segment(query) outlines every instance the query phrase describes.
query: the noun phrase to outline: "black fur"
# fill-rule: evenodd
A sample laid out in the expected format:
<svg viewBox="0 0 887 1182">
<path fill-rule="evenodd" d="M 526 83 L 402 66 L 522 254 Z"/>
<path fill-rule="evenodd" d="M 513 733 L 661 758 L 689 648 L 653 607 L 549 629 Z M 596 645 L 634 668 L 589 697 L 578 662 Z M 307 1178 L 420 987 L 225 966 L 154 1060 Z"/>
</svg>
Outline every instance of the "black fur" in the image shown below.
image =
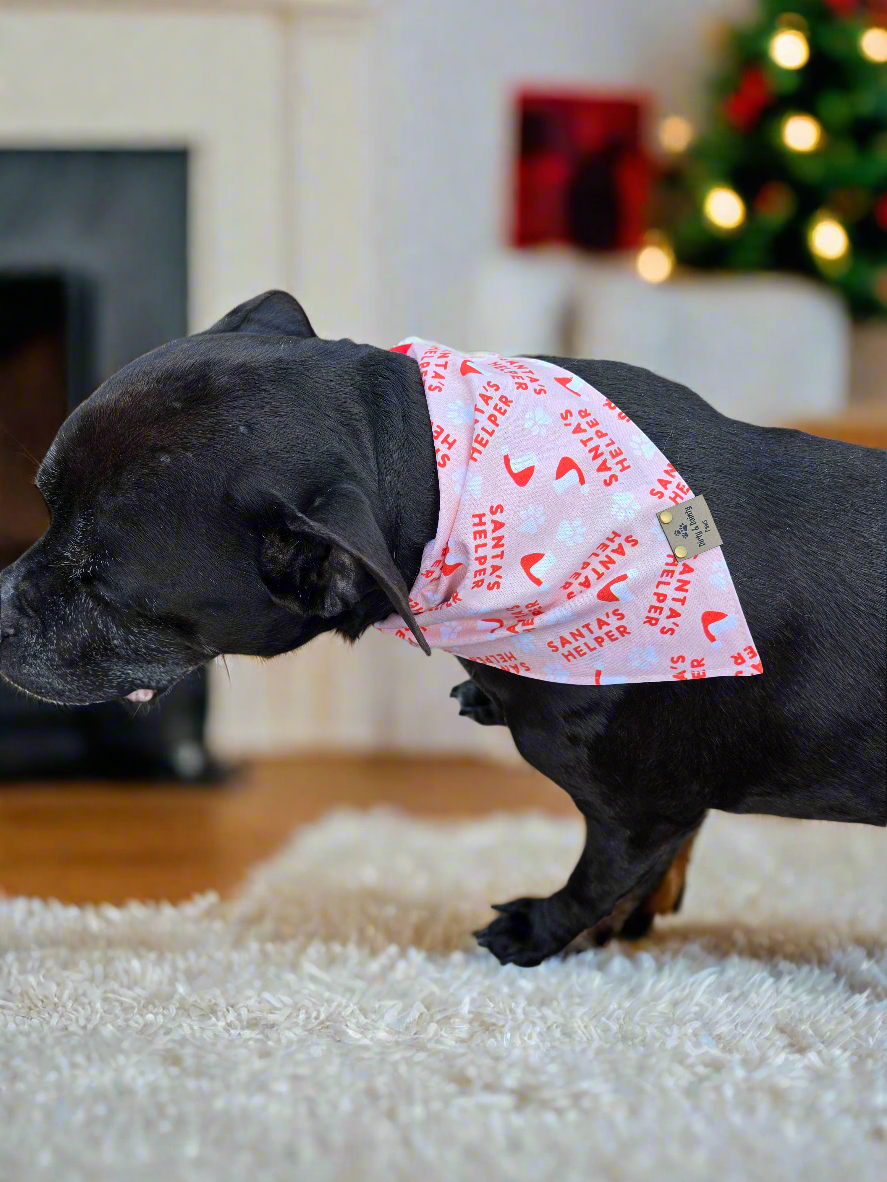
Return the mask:
<svg viewBox="0 0 887 1182">
<path fill-rule="evenodd" d="M 331 628 L 352 640 L 395 607 L 413 627 L 406 597 L 437 524 L 438 496 L 434 450 L 419 368 L 406 356 L 344 341 L 319 341 L 298 303 L 282 293 L 268 293 L 234 310 L 212 329 L 156 350 L 121 370 L 69 417 L 38 476 L 53 517 L 46 535 L 3 574 L 0 673 L 27 691 L 65 704 L 106 700 L 145 686 L 161 692 L 199 664 L 222 652 L 276 656 Z M 525 759 L 569 792 L 586 820 L 587 848 L 565 887 L 550 898 L 509 903 L 477 938 L 504 962 L 536 964 L 657 882 L 708 808 L 885 825 L 885 453 L 729 420 L 688 389 L 640 369 L 614 362 L 553 359 L 591 383 L 628 414 L 709 502 L 724 541 L 724 552 L 765 670 L 763 677 L 594 687 L 546 683 L 462 660 L 471 680 L 455 689 L 462 711 L 488 725 L 505 722 Z M 628 933 L 649 922 L 635 912 Z"/>
<path fill-rule="evenodd" d="M 470 679 L 455 686 L 451 691 L 450 696 L 458 701 L 460 706 L 459 715 L 470 718 L 479 724 L 489 726 L 496 725 L 507 726 L 506 721 L 498 705 Z"/>
</svg>

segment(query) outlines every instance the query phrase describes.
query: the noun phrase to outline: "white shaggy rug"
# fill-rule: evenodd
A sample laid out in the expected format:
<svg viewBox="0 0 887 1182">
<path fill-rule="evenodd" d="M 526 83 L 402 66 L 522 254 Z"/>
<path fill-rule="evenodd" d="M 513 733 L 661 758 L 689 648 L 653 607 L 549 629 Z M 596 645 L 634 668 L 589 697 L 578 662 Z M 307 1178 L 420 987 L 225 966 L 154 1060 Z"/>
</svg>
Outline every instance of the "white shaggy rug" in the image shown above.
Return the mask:
<svg viewBox="0 0 887 1182">
<path fill-rule="evenodd" d="M 472 943 L 468 931 L 489 918 L 485 903 L 557 887 L 573 864 L 582 837 L 576 824 L 537 817 L 498 817 L 479 823 L 435 825 L 383 812 L 339 814 L 303 831 L 229 903 L 207 896 L 182 906 L 72 907 L 20 899 L 0 901 L 0 1179 L 4 1182 L 328 1182 L 533 1182 L 578 1180 L 880 1182 L 887 1178 L 887 831 L 714 816 L 708 820 L 691 866 L 685 911 L 640 946 L 618 945 L 533 969 L 502 968 Z"/>
</svg>

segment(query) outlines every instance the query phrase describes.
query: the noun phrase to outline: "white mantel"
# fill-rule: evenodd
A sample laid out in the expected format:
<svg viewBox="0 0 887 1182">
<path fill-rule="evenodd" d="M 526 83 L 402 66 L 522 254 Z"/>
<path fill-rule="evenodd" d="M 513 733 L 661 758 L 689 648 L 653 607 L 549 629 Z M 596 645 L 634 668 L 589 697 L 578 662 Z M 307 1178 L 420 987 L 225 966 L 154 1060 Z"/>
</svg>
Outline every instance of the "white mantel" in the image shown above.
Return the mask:
<svg viewBox="0 0 887 1182">
<path fill-rule="evenodd" d="M 0 141 L 6 145 L 85 146 L 185 145 L 191 149 L 190 324 L 198 329 L 249 294 L 275 284 L 299 292 L 321 332 L 374 336 L 367 295 L 375 280 L 369 197 L 373 190 L 366 147 L 373 100 L 368 88 L 373 35 L 371 8 L 357 0 L 0 0 Z M 347 268 L 330 261 L 347 257 Z"/>
</svg>

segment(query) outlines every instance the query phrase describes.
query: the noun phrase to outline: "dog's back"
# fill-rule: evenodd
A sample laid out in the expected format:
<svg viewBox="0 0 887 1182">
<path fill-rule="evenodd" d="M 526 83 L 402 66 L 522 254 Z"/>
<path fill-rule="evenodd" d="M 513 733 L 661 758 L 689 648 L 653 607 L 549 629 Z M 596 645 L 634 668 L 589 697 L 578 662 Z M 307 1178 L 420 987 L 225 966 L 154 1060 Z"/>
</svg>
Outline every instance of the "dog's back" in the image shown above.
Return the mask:
<svg viewBox="0 0 887 1182">
<path fill-rule="evenodd" d="M 773 773 L 759 784 L 748 784 L 732 805 L 735 810 L 887 823 L 885 751 L 885 517 L 887 457 L 883 451 L 815 437 L 793 430 L 755 427 L 722 416 L 693 391 L 642 369 L 616 362 L 553 359 L 610 397 L 665 453 L 697 494 L 704 494 L 723 539 L 724 552 L 753 637 L 763 658 L 764 675 L 733 687 L 707 682 L 705 695 L 697 696 L 702 730 L 720 728 L 723 747 L 757 715 L 762 720 L 761 745 Z M 708 695 L 731 697 L 713 711 Z M 737 767 L 737 784 L 747 778 Z"/>
</svg>

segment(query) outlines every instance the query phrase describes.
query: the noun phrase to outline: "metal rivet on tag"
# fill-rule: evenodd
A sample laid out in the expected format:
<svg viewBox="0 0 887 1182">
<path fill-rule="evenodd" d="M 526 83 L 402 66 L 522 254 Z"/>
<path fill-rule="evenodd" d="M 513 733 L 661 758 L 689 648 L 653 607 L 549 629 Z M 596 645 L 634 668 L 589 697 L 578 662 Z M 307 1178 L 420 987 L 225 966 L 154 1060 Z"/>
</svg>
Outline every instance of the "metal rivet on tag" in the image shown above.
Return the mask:
<svg viewBox="0 0 887 1182">
<path fill-rule="evenodd" d="M 694 558 L 698 555 L 720 546 L 722 541 L 703 495 L 697 495 L 686 501 L 676 504 L 674 508 L 656 511 L 656 518 L 674 557 L 680 560 Z"/>
</svg>

